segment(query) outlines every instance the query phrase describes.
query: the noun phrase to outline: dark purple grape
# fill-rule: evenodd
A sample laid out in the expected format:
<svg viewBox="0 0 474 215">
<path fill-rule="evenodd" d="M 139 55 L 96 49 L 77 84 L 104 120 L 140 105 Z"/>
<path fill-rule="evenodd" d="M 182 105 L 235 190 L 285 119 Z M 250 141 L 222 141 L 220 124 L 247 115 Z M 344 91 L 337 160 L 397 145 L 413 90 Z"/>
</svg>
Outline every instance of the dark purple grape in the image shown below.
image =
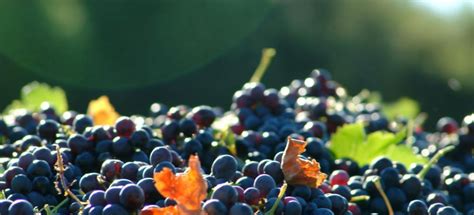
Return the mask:
<svg viewBox="0 0 474 215">
<path fill-rule="evenodd" d="M 133 182 L 127 179 L 117 179 L 113 181 L 110 185 L 110 187 L 119 186 L 124 186 L 129 184 L 133 184 Z"/>
<path fill-rule="evenodd" d="M 91 127 L 93 126 L 93 122 L 91 117 L 88 116 L 83 114 L 80 114 L 76 116 L 73 122 L 73 128 L 77 133 L 82 134 L 85 130 L 87 127 Z"/>
<path fill-rule="evenodd" d="M 210 106 L 199 106 L 194 108 L 193 108 L 191 112 L 190 113 L 192 120 L 200 127 L 209 127 L 214 121 L 216 117 L 216 115 Z"/>
<path fill-rule="evenodd" d="M 27 174 L 29 178 L 33 178 L 39 176 L 51 177 L 52 175 L 51 169 L 49 165 L 46 161 L 42 160 L 34 160 L 29 166 L 27 169 Z"/>
<path fill-rule="evenodd" d="M 243 188 L 244 189 L 246 189 L 253 186 L 254 182 L 254 179 L 250 177 L 244 176 L 245 177 L 240 177 L 236 182 L 236 184 Z"/>
<path fill-rule="evenodd" d="M 8 209 L 12 203 L 12 201 L 6 199 L 2 199 L 1 201 L 0 199 L 0 214 L 8 214 Z"/>
<path fill-rule="evenodd" d="M 146 130 L 142 128 L 135 131 L 130 138 L 130 142 L 134 145 L 133 146 L 141 148 L 145 147 L 145 146 L 148 142 L 150 140 L 150 136 Z"/>
<path fill-rule="evenodd" d="M 223 203 L 227 206 L 230 206 L 236 202 L 237 202 L 238 198 L 238 194 L 236 190 L 230 185 L 226 184 L 222 184 L 217 186 L 212 194 L 211 198 L 213 199 L 217 199 Z"/>
<path fill-rule="evenodd" d="M 284 212 L 284 214 L 300 214 L 302 213 L 302 209 L 301 205 L 298 201 L 292 200 L 285 205 Z"/>
<path fill-rule="evenodd" d="M 268 212 L 273 206 L 277 201 L 279 199 L 275 198 L 269 198 L 267 202 L 265 204 L 265 212 Z M 283 202 L 280 200 L 277 204 L 277 209 L 275 211 L 275 215 L 281 215 L 283 214 L 284 206 Z"/>
<path fill-rule="evenodd" d="M 203 208 L 204 212 L 205 212 L 209 215 L 216 215 L 227 214 L 228 209 L 227 208 L 222 202 L 216 199 L 211 199 L 209 200 L 208 200 L 204 203 Z"/>
<path fill-rule="evenodd" d="M 237 169 L 237 162 L 234 157 L 233 157 L 229 155 L 219 155 L 213 163 L 211 169 L 211 174 L 215 176 L 218 179 L 222 178 L 228 181 L 233 177 Z"/>
<path fill-rule="evenodd" d="M 308 186 L 304 185 L 295 185 L 291 193 L 291 196 L 297 196 L 302 198 L 306 200 L 309 200 L 311 196 L 311 190 Z"/>
<path fill-rule="evenodd" d="M 101 175 L 105 176 L 105 179 L 110 182 L 114 179 L 120 176 L 122 169 L 123 163 L 121 160 L 113 159 L 109 159 L 102 163 L 100 173 L 102 174 Z"/>
<path fill-rule="evenodd" d="M 115 155 L 122 158 L 129 157 L 133 152 L 133 148 L 127 137 L 122 137 L 118 136 L 113 139 L 112 150 L 114 155 Z"/>
<path fill-rule="evenodd" d="M 18 214 L 25 215 L 32 215 L 34 214 L 33 207 L 28 201 L 24 200 L 16 200 L 12 202 L 8 209 L 8 214 L 11 215 L 20 215 Z"/>
<path fill-rule="evenodd" d="M 100 175 L 97 173 L 85 173 L 87 174 L 83 175 L 79 181 L 79 186 L 81 190 L 85 193 L 87 193 L 94 190 L 102 190 L 104 189 L 103 186 L 99 180 Z"/>
<path fill-rule="evenodd" d="M 128 162 L 122 165 L 122 169 L 120 175 L 121 179 L 122 178 L 128 179 L 132 181 L 137 181 L 137 174 L 139 167 L 139 166 L 137 163 L 133 162 Z"/>
<path fill-rule="evenodd" d="M 245 189 L 244 193 L 244 197 L 246 202 L 251 205 L 258 205 L 261 197 L 261 195 L 258 189 L 254 187 L 250 187 L 246 189 Z"/>
<path fill-rule="evenodd" d="M 252 161 L 250 161 L 244 165 L 242 169 L 242 173 L 246 176 L 250 177 L 255 178 L 257 177 L 259 173 L 258 170 L 258 162 Z"/>
<path fill-rule="evenodd" d="M 20 156 L 18 160 L 18 166 L 22 168 L 24 170 L 26 170 L 31 163 L 32 163 L 35 158 L 35 157 L 32 153 L 28 152 L 23 152 Z"/>
<path fill-rule="evenodd" d="M 119 195 L 122 188 L 121 186 L 110 186 L 105 192 L 105 197 L 107 204 L 119 204 L 120 202 L 120 195 Z"/>
<path fill-rule="evenodd" d="M 32 182 L 32 189 L 42 194 L 46 194 L 51 191 L 52 191 L 52 184 L 48 177 L 42 176 L 38 176 L 34 178 Z"/>
<path fill-rule="evenodd" d="M 56 135 L 59 131 L 59 123 L 53 120 L 41 120 L 37 128 L 37 131 L 40 138 L 45 139 L 49 141 L 53 141 L 56 139 Z"/>
<path fill-rule="evenodd" d="M 146 203 L 154 203 L 163 198 L 159 192 L 157 190 L 154 184 L 155 183 L 153 179 L 151 178 L 143 178 L 145 179 L 141 179 L 137 184 L 144 192 L 145 200 Z"/>
<path fill-rule="evenodd" d="M 130 213 L 127 210 L 120 205 L 118 204 L 108 204 L 103 208 L 102 215 L 127 215 Z"/>
<path fill-rule="evenodd" d="M 130 118 L 126 117 L 119 117 L 115 123 L 115 126 L 114 126 L 118 136 L 123 137 L 127 137 L 127 138 L 131 136 L 133 132 L 135 132 L 136 127 L 135 124 Z"/>
<path fill-rule="evenodd" d="M 27 194 L 27 200 L 31 203 L 33 207 L 42 208 L 46 204 L 46 200 L 43 195 L 37 192 L 34 191 Z"/>
<path fill-rule="evenodd" d="M 450 206 L 446 206 L 444 207 L 443 207 L 438 210 L 437 215 L 455 215 L 459 214 L 457 210 L 454 207 Z"/>
<path fill-rule="evenodd" d="M 153 166 L 155 166 L 160 163 L 164 161 L 172 162 L 172 156 L 169 149 L 167 147 L 163 146 L 160 147 L 156 147 L 155 150 L 154 148 L 150 155 L 150 164 Z"/>
<path fill-rule="evenodd" d="M 347 211 L 348 207 L 348 203 L 347 199 L 342 196 L 338 194 L 326 194 L 327 198 L 331 201 L 332 206 L 331 210 L 337 215 L 337 214 L 341 215 L 345 213 Z"/>
<path fill-rule="evenodd" d="M 23 174 L 18 174 L 20 175 L 16 175 L 12 180 L 11 185 L 11 189 L 14 191 L 12 192 L 19 193 L 28 194 L 32 189 L 32 185 L 30 179 Z"/>
<path fill-rule="evenodd" d="M 414 200 L 410 202 L 407 209 L 407 213 L 410 215 L 428 215 L 428 209 L 426 205 L 423 201 L 418 200 Z"/>
<path fill-rule="evenodd" d="M 428 214 L 432 215 L 436 215 L 439 209 L 445 206 L 444 204 L 440 203 L 433 203 L 435 204 L 431 204 L 428 209 Z"/>
<path fill-rule="evenodd" d="M 47 162 L 50 165 L 54 165 L 54 159 L 49 148 L 45 147 L 38 147 L 40 148 L 36 148 L 33 152 L 33 155 L 39 160 L 43 160 Z"/>
<path fill-rule="evenodd" d="M 259 190 L 262 197 L 265 197 L 270 191 L 271 190 L 276 187 L 276 184 L 273 178 L 270 176 L 266 174 L 261 174 L 255 179 L 254 183 L 254 187 L 258 189 Z"/>
<path fill-rule="evenodd" d="M 264 167 L 264 173 L 270 175 L 275 181 L 278 184 L 282 183 L 284 178 L 283 172 L 281 168 L 281 164 L 279 162 L 275 161 L 269 161 L 271 162 L 267 162 Z"/>
<path fill-rule="evenodd" d="M 120 192 L 120 203 L 130 210 L 135 210 L 139 209 L 144 206 L 145 198 L 144 193 L 142 189 L 138 186 L 134 184 L 129 184 L 124 186 Z"/>
<path fill-rule="evenodd" d="M 244 203 L 236 203 L 230 208 L 229 215 L 253 215 L 253 211 L 251 207 L 248 205 Z"/>
<path fill-rule="evenodd" d="M 94 192 L 93 190 L 89 197 L 89 204 L 92 206 L 104 206 L 108 203 L 107 202 L 105 198 L 105 192 L 101 190 L 95 190 Z"/>
</svg>

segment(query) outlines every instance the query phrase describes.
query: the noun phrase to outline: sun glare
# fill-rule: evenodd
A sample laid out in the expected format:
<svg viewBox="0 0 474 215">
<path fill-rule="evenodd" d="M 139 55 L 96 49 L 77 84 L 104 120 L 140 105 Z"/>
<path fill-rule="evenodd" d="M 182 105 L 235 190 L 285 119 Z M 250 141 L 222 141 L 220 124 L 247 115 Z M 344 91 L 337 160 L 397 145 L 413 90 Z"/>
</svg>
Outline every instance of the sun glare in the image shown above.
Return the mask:
<svg viewBox="0 0 474 215">
<path fill-rule="evenodd" d="M 414 0 L 415 3 L 421 6 L 427 7 L 428 8 L 436 12 L 438 12 L 444 14 L 452 14 L 458 11 L 464 7 L 469 7 L 474 10 L 474 0 Z"/>
</svg>

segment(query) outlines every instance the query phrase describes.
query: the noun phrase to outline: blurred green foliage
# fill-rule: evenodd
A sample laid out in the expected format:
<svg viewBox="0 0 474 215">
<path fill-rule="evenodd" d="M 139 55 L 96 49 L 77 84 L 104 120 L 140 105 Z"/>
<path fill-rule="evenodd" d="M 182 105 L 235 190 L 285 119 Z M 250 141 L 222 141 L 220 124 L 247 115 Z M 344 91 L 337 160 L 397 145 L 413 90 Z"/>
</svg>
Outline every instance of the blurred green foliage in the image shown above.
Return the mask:
<svg viewBox="0 0 474 215">
<path fill-rule="evenodd" d="M 474 110 L 474 41 L 474 11 L 467 8 L 449 17 L 436 14 L 409 1 L 344 0 L 322 1 L 311 0 L 219 1 L 204 0 L 181 3 L 174 1 L 136 1 L 126 0 L 110 1 L 49 1 L 29 3 L 14 1 L 0 2 L 0 86 L 6 91 L 0 102 L 2 108 L 17 96 L 21 86 L 34 80 L 61 86 L 66 90 L 71 108 L 85 112 L 88 101 L 106 93 L 121 114 L 146 113 L 151 102 L 162 102 L 169 105 L 184 104 L 192 105 L 207 104 L 228 107 L 232 94 L 248 80 L 258 63 L 262 47 L 275 47 L 278 53 L 262 81 L 269 87 L 280 87 L 295 79 L 302 79 L 315 67 L 329 68 L 336 80 L 348 88 L 349 94 L 355 94 L 364 88 L 381 92 L 385 101 L 393 101 L 404 96 L 415 99 L 429 115 L 430 124 L 440 116 L 449 115 L 458 119 Z"/>
</svg>

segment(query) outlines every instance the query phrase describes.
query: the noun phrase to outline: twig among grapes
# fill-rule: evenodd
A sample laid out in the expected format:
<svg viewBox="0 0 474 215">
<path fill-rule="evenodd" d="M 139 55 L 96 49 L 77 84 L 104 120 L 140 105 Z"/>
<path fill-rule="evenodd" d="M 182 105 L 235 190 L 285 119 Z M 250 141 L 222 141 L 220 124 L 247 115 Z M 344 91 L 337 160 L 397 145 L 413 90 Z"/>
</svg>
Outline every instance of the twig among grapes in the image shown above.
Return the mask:
<svg viewBox="0 0 474 215">
<path fill-rule="evenodd" d="M 64 191 L 64 196 L 68 196 L 70 197 L 82 205 L 88 204 L 87 203 L 80 200 L 69 188 L 64 175 L 65 169 L 61 152 L 60 151 L 60 147 L 58 146 L 56 146 L 57 156 L 57 160 L 55 166 L 54 165 L 56 172 L 57 170 L 57 174 L 59 181 L 59 183 Z"/>
</svg>

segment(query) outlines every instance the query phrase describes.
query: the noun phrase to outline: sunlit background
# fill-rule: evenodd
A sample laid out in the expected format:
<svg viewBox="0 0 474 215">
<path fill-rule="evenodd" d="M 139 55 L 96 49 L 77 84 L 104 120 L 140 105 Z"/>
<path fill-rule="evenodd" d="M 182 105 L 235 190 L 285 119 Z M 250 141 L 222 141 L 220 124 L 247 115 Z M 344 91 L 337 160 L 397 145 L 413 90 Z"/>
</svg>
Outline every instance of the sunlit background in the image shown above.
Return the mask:
<svg viewBox="0 0 474 215">
<path fill-rule="evenodd" d="M 405 96 L 415 99 L 429 115 L 430 123 L 445 115 L 453 116 L 457 120 L 474 110 L 474 0 L 429 0 L 395 1 L 362 0 L 358 1 L 262 0 L 219 1 L 201 0 L 183 2 L 173 1 L 134 1 L 130 0 L 106 1 L 69 1 L 49 0 L 36 2 L 0 1 L 0 85 L 2 92 L 0 99 L 0 109 L 7 106 L 13 99 L 18 98 L 21 87 L 34 80 L 61 87 L 66 90 L 71 109 L 84 112 L 89 101 L 103 95 L 108 95 L 118 111 L 123 114 L 146 114 L 151 103 L 160 102 L 171 106 L 179 104 L 194 105 L 207 104 L 228 108 L 233 92 L 249 79 L 259 61 L 261 49 L 265 47 L 275 47 L 278 53 L 263 80 L 267 86 L 279 88 L 295 79 L 304 79 L 313 68 L 325 68 L 332 72 L 333 77 L 354 95 L 364 88 L 381 92 L 385 101 L 389 102 Z"/>
</svg>

